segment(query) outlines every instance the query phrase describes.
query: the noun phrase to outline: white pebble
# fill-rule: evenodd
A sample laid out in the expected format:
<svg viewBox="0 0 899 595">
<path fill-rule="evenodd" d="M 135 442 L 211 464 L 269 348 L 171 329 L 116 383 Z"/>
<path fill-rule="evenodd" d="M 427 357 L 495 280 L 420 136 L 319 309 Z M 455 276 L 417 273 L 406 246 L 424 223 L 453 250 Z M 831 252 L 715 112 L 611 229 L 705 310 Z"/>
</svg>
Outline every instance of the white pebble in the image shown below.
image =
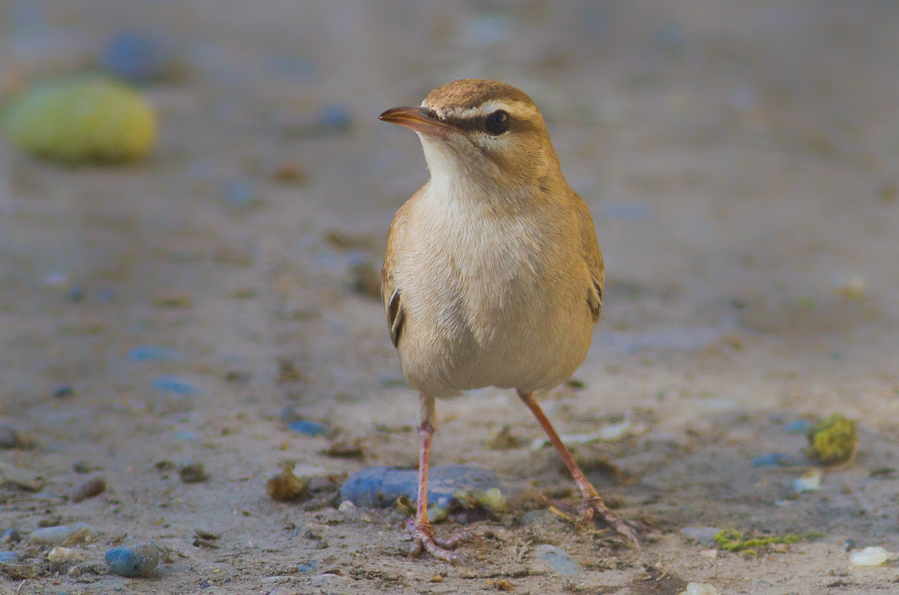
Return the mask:
<svg viewBox="0 0 899 595">
<path fill-rule="evenodd" d="M 357 508 L 354 503 L 348 500 L 344 500 L 339 506 L 338 510 L 341 512 L 349 512 L 354 510 Z"/>
<path fill-rule="evenodd" d="M 859 566 L 880 566 L 890 558 L 890 552 L 881 547 L 867 547 L 861 550 L 853 550 L 850 554 L 850 561 L 852 565 Z"/>
<path fill-rule="evenodd" d="M 698 583 L 692 582 L 687 585 L 686 590 L 680 593 L 680 595 L 719 595 L 718 590 L 713 585 L 705 583 Z"/>
</svg>

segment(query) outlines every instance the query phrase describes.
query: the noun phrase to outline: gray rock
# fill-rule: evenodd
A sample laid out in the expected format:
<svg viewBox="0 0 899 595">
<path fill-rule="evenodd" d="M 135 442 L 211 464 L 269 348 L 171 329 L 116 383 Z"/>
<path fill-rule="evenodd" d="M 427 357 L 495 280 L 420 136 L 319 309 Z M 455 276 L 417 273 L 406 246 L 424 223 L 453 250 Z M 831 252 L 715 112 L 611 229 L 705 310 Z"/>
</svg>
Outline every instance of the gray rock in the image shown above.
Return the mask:
<svg viewBox="0 0 899 595">
<path fill-rule="evenodd" d="M 15 564 L 19 562 L 20 558 L 19 554 L 15 552 L 9 551 L 0 551 L 0 564 Z"/>
<path fill-rule="evenodd" d="M 17 543 L 21 540 L 21 536 L 18 530 L 14 529 L 6 529 L 0 536 L 0 543 L 6 544 L 11 543 Z"/>
<path fill-rule="evenodd" d="M 688 538 L 698 542 L 702 545 L 709 547 L 716 545 L 714 537 L 721 531 L 719 528 L 711 527 L 702 527 L 698 528 L 688 527 L 681 530 L 680 532 Z"/>
<path fill-rule="evenodd" d="M 157 547 L 152 544 L 139 544 L 130 546 L 113 548 L 107 551 L 105 559 L 110 571 L 120 576 L 127 577 L 135 577 L 146 576 L 157 567 L 160 557 Z"/>
<path fill-rule="evenodd" d="M 575 560 L 564 550 L 556 546 L 547 544 L 542 544 L 535 547 L 535 557 L 546 564 L 557 574 L 565 576 L 577 576 L 583 573 L 583 569 L 579 563 Z"/>
<path fill-rule="evenodd" d="M 42 528 L 34 531 L 30 534 L 30 539 L 33 543 L 41 545 L 58 545 L 73 537 L 80 535 L 82 536 L 81 541 L 90 541 L 98 536 L 95 529 L 87 523 L 78 523 L 70 525 L 61 525 L 53 527 Z"/>
<path fill-rule="evenodd" d="M 19 445 L 20 439 L 19 434 L 13 426 L 7 423 L 0 422 L 0 448 L 9 449 L 15 448 Z"/>
<path fill-rule="evenodd" d="M 367 508 L 389 507 L 399 498 L 405 496 L 413 502 L 417 501 L 418 471 L 386 467 L 373 467 L 358 471 L 349 477 L 340 489 L 340 501 L 349 501 L 357 506 Z M 467 490 L 501 488 L 500 480 L 495 474 L 478 468 L 460 465 L 450 465 L 432 467 L 429 474 L 428 491 L 428 502 L 444 508 L 448 505 L 454 491 L 461 488 Z"/>
</svg>

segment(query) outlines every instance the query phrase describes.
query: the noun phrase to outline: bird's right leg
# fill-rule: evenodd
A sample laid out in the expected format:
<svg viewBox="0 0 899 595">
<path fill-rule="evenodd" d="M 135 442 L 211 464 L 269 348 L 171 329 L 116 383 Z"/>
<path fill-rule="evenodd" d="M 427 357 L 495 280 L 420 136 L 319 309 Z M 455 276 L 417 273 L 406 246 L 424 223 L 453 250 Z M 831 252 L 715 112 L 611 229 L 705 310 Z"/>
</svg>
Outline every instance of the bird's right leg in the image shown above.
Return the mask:
<svg viewBox="0 0 899 595">
<path fill-rule="evenodd" d="M 411 528 L 411 532 L 413 539 L 413 545 L 408 555 L 409 559 L 415 557 L 424 549 L 437 559 L 453 564 L 464 564 L 463 558 L 457 553 L 450 551 L 459 544 L 472 538 L 471 534 L 463 533 L 446 540 L 437 539 L 427 515 L 427 492 L 430 448 L 433 435 L 435 431 L 434 427 L 435 409 L 434 398 L 421 394 L 420 399 L 420 411 L 418 433 L 420 448 L 419 476 L 418 491 L 417 512 Z"/>
</svg>

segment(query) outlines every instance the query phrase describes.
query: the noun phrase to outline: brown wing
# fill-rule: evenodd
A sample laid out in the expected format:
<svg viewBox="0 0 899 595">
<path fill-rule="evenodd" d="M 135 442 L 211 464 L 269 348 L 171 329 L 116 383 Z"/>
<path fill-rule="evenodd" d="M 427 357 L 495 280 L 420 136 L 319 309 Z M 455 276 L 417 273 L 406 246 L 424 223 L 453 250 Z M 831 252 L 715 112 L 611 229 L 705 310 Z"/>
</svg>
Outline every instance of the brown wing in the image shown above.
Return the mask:
<svg viewBox="0 0 899 595">
<path fill-rule="evenodd" d="M 581 238 L 582 250 L 591 278 L 592 285 L 588 290 L 587 298 L 593 317 L 594 324 L 598 322 L 601 315 L 604 281 L 604 265 L 593 222 L 589 209 L 582 199 L 577 196 L 577 212 Z"/>
<path fill-rule="evenodd" d="M 403 243 L 405 237 L 407 217 L 410 205 L 421 192 L 421 190 L 401 207 L 392 222 L 388 238 L 386 254 L 381 273 L 381 292 L 382 300 L 387 316 L 388 327 L 393 345 L 397 347 L 401 337 L 405 319 L 405 313 L 403 308 L 401 288 L 396 286 L 394 274 L 399 248 Z"/>
</svg>

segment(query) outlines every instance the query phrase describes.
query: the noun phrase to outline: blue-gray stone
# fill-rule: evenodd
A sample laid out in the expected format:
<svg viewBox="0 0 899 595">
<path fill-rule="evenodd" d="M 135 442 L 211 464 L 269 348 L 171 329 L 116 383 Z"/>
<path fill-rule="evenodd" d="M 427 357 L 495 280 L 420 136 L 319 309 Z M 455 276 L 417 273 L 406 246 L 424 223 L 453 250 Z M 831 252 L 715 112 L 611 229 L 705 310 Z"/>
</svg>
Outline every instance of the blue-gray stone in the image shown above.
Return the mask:
<svg viewBox="0 0 899 595">
<path fill-rule="evenodd" d="M 157 390 L 185 395 L 194 395 L 200 392 L 197 388 L 176 376 L 161 376 L 153 379 L 153 385 Z"/>
<path fill-rule="evenodd" d="M 18 553 L 10 551 L 0 551 L 0 564 L 13 564 L 17 563 L 20 559 L 20 557 Z"/>
<path fill-rule="evenodd" d="M 0 448 L 9 449 L 16 448 L 19 444 L 20 439 L 18 431 L 10 424 L 0 422 Z"/>
<path fill-rule="evenodd" d="M 789 455 L 782 453 L 768 453 L 752 459 L 753 466 L 762 468 L 787 466 L 792 464 L 792 459 Z"/>
<path fill-rule="evenodd" d="M 317 436 L 326 434 L 327 431 L 325 427 L 318 423 L 304 420 L 296 420 L 287 424 L 288 428 L 294 431 L 311 436 Z"/>
<path fill-rule="evenodd" d="M 17 543 L 21 540 L 21 536 L 19 532 L 15 529 L 7 529 L 0 534 L 0 543 Z"/>
<path fill-rule="evenodd" d="M 555 573 L 566 576 L 577 576 L 583 572 L 581 565 L 575 560 L 564 550 L 556 546 L 548 544 L 542 544 L 535 547 L 535 555 L 537 559 L 542 561 L 548 565 Z"/>
<path fill-rule="evenodd" d="M 125 577 L 134 577 L 145 576 L 157 567 L 159 560 L 159 552 L 154 544 L 141 544 L 132 546 L 111 548 L 104 558 L 112 573 Z"/>
<path fill-rule="evenodd" d="M 418 479 L 418 471 L 391 467 L 373 467 L 358 471 L 349 477 L 340 490 L 340 501 L 350 501 L 357 506 L 369 508 L 386 507 L 391 506 L 399 498 L 404 496 L 413 502 L 417 501 Z M 454 490 L 461 489 L 469 490 L 478 489 L 485 490 L 501 487 L 499 478 L 489 471 L 464 465 L 450 465 L 430 467 L 428 486 L 428 502 L 444 508 L 450 503 Z"/>
<path fill-rule="evenodd" d="M 134 348 L 127 354 L 127 359 L 133 361 L 163 361 L 167 360 L 176 361 L 183 361 L 186 359 L 184 355 L 174 349 L 155 346 L 153 345 L 142 345 Z"/>
<path fill-rule="evenodd" d="M 104 50 L 100 60 L 103 67 L 113 75 L 135 82 L 141 82 L 163 78 L 176 74 L 181 65 L 174 47 L 171 45 L 151 36 L 128 32 L 122 32 L 111 37 Z"/>
</svg>

